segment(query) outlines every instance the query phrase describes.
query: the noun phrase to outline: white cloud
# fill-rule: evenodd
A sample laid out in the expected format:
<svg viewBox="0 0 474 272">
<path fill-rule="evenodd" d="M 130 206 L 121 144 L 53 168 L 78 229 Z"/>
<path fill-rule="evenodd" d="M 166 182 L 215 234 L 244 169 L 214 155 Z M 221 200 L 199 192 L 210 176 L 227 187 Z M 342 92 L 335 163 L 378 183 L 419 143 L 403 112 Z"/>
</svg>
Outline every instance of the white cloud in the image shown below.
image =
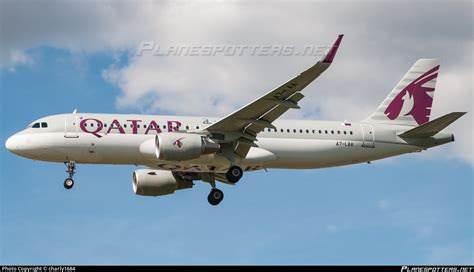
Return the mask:
<svg viewBox="0 0 474 272">
<path fill-rule="evenodd" d="M 417 58 L 439 57 L 442 64 L 433 112 L 437 116 L 453 111 L 472 111 L 472 2 L 364 2 L 298 2 L 288 1 L 196 2 L 192 1 L 174 2 L 94 1 L 78 2 L 49 1 L 23 2 L 2 0 L 1 27 L 2 46 L 0 66 L 9 67 L 34 61 L 25 53 L 27 49 L 42 46 L 63 48 L 76 52 L 128 52 L 131 57 L 125 65 L 113 64 L 103 72 L 104 79 L 120 88 L 121 92 L 116 101 L 117 107 L 145 112 L 221 116 L 247 103 L 289 79 L 314 63 L 318 59 L 313 57 L 237 57 L 159 57 L 148 55 L 138 57 L 134 55 L 141 41 L 154 41 L 162 45 L 211 45 L 272 44 L 293 45 L 299 48 L 309 44 L 324 45 L 331 44 L 339 33 L 346 34 L 333 66 L 314 83 L 306 89 L 301 111 L 292 111 L 287 116 L 295 117 L 361 120 L 373 111 Z M 472 118 L 470 113 L 449 128 L 456 133 L 457 142 L 449 145 L 448 156 L 474 163 L 472 145 L 473 139 Z M 16 59 L 12 57 L 12 52 L 18 52 Z"/>
<path fill-rule="evenodd" d="M 29 65 L 33 64 L 33 59 L 28 55 L 21 51 L 16 50 L 12 50 L 10 53 L 10 55 L 8 57 L 13 66 L 20 65 Z"/>
<path fill-rule="evenodd" d="M 1 42 L 0 67 L 10 67 L 16 64 L 14 51 L 21 55 L 26 55 L 26 49 L 42 46 L 67 49 L 76 52 L 88 52 L 105 51 L 130 48 L 136 45 L 136 41 L 147 35 L 155 28 L 154 24 L 147 23 L 144 19 L 152 16 L 146 5 L 142 6 L 132 1 L 70 1 L 50 0 L 24 1 L 6 0 L 0 2 L 0 32 Z M 159 16 L 159 12 L 154 14 Z"/>
</svg>

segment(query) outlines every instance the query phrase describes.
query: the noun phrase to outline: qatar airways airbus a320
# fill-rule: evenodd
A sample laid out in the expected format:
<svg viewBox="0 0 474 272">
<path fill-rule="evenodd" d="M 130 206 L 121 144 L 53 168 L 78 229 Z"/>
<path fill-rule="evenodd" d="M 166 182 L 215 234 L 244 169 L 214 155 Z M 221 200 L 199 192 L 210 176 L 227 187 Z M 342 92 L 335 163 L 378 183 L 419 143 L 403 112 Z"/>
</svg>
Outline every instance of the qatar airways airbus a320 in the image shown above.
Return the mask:
<svg viewBox="0 0 474 272">
<path fill-rule="evenodd" d="M 371 161 L 413 152 L 417 152 L 454 141 L 454 135 L 441 131 L 462 116 L 464 112 L 454 112 L 430 121 L 430 116 L 440 62 L 435 59 L 419 59 L 415 63 L 376 110 L 367 118 L 361 122 L 305 120 L 279 120 L 280 116 L 290 109 L 299 109 L 298 103 L 304 96 L 302 90 L 324 72 L 332 63 L 344 35 L 339 35 L 335 43 L 324 57 L 311 67 L 286 83 L 236 111 L 222 118 L 173 116 L 84 113 L 75 112 L 44 117 L 33 122 L 25 129 L 10 137 L 6 142 L 6 148 L 17 155 L 36 160 L 66 163 L 68 176 L 64 182 L 64 188 L 71 189 L 74 184 L 73 178 L 77 164 L 117 164 L 142 165 L 147 168 L 134 171 L 132 184 L 135 194 L 147 196 L 159 196 L 171 194 L 178 190 L 191 188 L 196 180 L 208 182 L 212 188 L 208 196 L 209 204 L 216 205 L 221 202 L 224 195 L 222 191 L 216 188 L 216 181 L 234 185 L 241 179 L 245 171 L 252 171 L 270 168 L 307 169 L 340 166 Z"/>
</svg>

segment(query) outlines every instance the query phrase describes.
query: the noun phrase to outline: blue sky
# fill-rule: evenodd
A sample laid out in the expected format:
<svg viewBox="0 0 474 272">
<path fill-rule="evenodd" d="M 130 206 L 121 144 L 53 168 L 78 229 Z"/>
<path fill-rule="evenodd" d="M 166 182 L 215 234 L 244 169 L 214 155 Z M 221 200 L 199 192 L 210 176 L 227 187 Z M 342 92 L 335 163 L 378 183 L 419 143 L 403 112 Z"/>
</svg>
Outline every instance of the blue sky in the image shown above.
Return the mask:
<svg viewBox="0 0 474 272">
<path fill-rule="evenodd" d="M 113 166 L 79 165 L 74 189 L 66 191 L 61 184 L 66 176 L 64 165 L 27 160 L 0 149 L 1 204 L 0 227 L 0 262 L 4 264 L 323 264 L 446 264 L 474 262 L 473 229 L 473 169 L 468 157 L 472 157 L 469 138 L 463 142 L 463 132 L 459 131 L 461 141 L 420 154 L 412 154 L 389 160 L 337 168 L 304 171 L 272 170 L 246 174 L 237 186 L 220 185 L 226 197 L 218 207 L 207 204 L 208 184 L 197 182 L 193 189 L 180 191 L 170 196 L 151 198 L 136 196 L 132 192 L 131 175 L 135 166 Z M 48 42 L 20 46 L 25 61 L 4 64 L 0 71 L 1 142 L 39 117 L 72 111 L 134 113 L 138 112 L 171 113 L 170 109 L 141 104 L 142 98 L 154 94 L 145 92 L 139 100 L 133 101 L 129 88 L 137 86 L 131 78 L 141 64 L 124 44 L 109 48 L 98 43 L 73 48 L 55 41 L 55 36 Z M 283 77 L 258 86 L 264 93 L 275 84 L 285 80 L 310 63 L 312 59 L 248 58 L 272 66 L 274 61 L 286 61 L 291 68 L 273 72 Z M 334 99 L 319 87 L 311 87 L 309 91 L 321 91 L 318 96 L 307 96 L 309 110 L 302 114 L 311 118 L 335 117 L 333 113 L 320 103 Z M 354 79 L 341 68 L 345 62 L 343 58 L 325 73 L 337 74 L 321 78 L 321 85 L 339 90 L 340 82 Z M 228 94 L 238 102 L 224 101 L 208 114 L 225 112 L 259 95 L 252 89 L 252 93 Z M 388 70 L 373 87 L 391 88 L 411 64 L 404 61 L 396 71 Z M 159 87 L 170 87 L 177 95 L 190 90 L 170 83 Z M 348 66 L 360 63 L 341 49 L 339 58 L 346 56 Z M 183 78 L 184 82 L 200 82 L 207 79 L 207 74 L 199 74 L 197 78 Z M 447 61 L 445 75 L 453 75 L 457 64 Z M 156 62 L 171 63 L 169 69 L 180 69 L 182 64 L 160 59 Z M 260 70 L 264 80 L 271 79 L 267 65 Z M 200 100 L 182 107 L 201 109 Z M 90 32 L 77 34 L 83 38 L 99 39 Z M 324 36 L 324 31 L 317 30 L 312 39 L 320 33 L 331 42 L 334 35 Z M 233 59 L 239 69 L 250 63 Z M 177 106 L 174 113 L 182 114 L 188 111 Z M 238 82 L 244 74 L 236 74 L 230 78 Z M 439 53 L 443 60 L 452 56 L 443 51 Z M 199 60 L 186 59 L 193 68 Z M 370 100 L 367 107 L 375 108 L 377 104 Z M 389 46 L 402 51 L 396 42 Z M 358 54 L 377 54 L 369 50 Z M 388 90 L 374 100 L 380 101 Z M 195 84 L 196 90 L 202 90 L 202 85 Z M 411 59 L 419 52 L 409 52 Z M 210 65 L 223 68 L 210 60 Z M 460 156 L 458 150 L 464 150 L 466 154 Z M 472 72 L 472 60 L 467 67 Z M 390 77 L 389 84 L 382 81 Z M 467 92 L 472 95 L 472 85 Z M 191 113 L 204 114 L 201 110 Z M 443 110 L 450 107 L 439 105 Z M 71 40 L 75 37 L 63 36 Z"/>
</svg>

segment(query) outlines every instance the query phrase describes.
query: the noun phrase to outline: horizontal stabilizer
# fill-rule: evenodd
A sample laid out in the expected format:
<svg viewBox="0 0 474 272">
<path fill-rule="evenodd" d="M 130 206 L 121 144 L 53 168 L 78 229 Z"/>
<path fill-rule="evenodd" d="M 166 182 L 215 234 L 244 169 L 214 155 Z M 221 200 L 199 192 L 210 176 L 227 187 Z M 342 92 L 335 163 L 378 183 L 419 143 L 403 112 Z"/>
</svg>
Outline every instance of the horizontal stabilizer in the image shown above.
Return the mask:
<svg viewBox="0 0 474 272">
<path fill-rule="evenodd" d="M 436 119 L 428 122 L 413 129 L 407 131 L 399 135 L 400 137 L 407 138 L 424 138 L 433 136 L 442 130 L 462 116 L 467 112 L 452 112 Z"/>
</svg>

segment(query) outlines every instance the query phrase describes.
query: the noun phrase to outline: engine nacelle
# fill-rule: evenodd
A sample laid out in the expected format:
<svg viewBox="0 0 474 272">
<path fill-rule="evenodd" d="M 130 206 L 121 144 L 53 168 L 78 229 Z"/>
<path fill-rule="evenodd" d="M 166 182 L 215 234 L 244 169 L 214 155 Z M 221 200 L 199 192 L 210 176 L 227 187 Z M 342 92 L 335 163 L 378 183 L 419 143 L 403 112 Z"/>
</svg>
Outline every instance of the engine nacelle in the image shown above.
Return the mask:
<svg viewBox="0 0 474 272">
<path fill-rule="evenodd" d="M 180 161 L 196 159 L 205 154 L 211 154 L 216 152 L 220 149 L 220 145 L 214 141 L 204 136 L 198 134 L 184 133 L 161 133 L 157 135 L 155 142 L 157 158 L 161 160 Z"/>
<path fill-rule="evenodd" d="M 134 171 L 133 176 L 133 180 L 132 184 L 134 193 L 139 195 L 148 196 L 159 196 L 163 195 L 172 194 L 177 190 L 192 188 L 193 184 L 192 181 L 185 180 L 181 178 L 177 177 L 170 171 L 161 170 L 145 169 L 142 169 Z"/>
</svg>

